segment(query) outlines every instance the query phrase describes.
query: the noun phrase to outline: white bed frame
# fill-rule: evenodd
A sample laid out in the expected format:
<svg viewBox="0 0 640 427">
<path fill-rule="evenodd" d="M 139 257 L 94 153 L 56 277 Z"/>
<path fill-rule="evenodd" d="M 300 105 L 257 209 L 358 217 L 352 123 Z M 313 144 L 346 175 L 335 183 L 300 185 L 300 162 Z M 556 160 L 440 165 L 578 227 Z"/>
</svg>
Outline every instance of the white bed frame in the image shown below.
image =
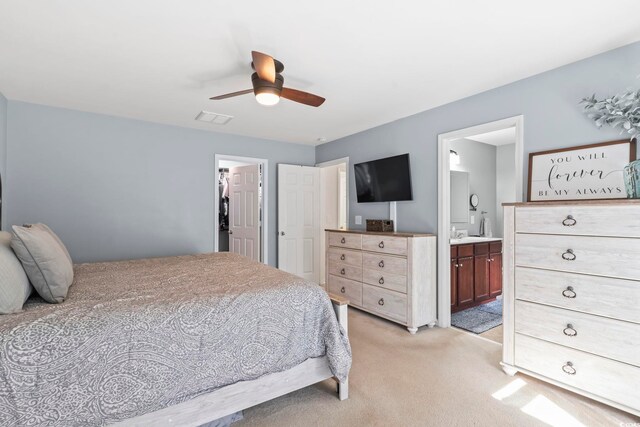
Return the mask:
<svg viewBox="0 0 640 427">
<path fill-rule="evenodd" d="M 310 359 L 292 368 L 282 372 L 270 374 L 252 381 L 243 381 L 223 387 L 212 392 L 182 403 L 120 422 L 114 425 L 121 426 L 191 426 L 196 427 L 227 416 L 248 408 L 330 378 L 336 380 L 339 399 L 344 400 L 348 398 L 348 379 L 341 382 L 334 378 L 329 367 L 327 356 Z M 330 295 L 331 300 L 339 324 L 348 332 L 348 300 L 338 296 Z"/>
</svg>

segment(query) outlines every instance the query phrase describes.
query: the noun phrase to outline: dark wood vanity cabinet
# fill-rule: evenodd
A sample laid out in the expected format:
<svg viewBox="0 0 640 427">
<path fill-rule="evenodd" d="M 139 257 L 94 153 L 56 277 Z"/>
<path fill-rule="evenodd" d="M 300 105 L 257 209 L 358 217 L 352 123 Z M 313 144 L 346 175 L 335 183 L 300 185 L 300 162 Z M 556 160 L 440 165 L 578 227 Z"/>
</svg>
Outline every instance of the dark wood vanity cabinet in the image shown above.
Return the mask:
<svg viewBox="0 0 640 427">
<path fill-rule="evenodd" d="M 495 241 L 451 246 L 451 310 L 454 312 L 475 306 L 492 300 L 502 292 L 502 241 Z"/>
</svg>

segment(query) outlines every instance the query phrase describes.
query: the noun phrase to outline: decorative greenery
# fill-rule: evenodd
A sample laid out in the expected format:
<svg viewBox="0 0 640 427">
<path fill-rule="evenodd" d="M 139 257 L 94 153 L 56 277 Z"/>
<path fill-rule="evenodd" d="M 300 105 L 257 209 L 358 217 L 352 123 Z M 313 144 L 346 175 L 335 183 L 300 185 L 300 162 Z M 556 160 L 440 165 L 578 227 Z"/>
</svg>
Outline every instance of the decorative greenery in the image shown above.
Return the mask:
<svg viewBox="0 0 640 427">
<path fill-rule="evenodd" d="M 584 98 L 581 102 L 584 106 L 584 110 L 588 117 L 595 121 L 595 125 L 599 128 L 606 124 L 614 128 L 620 128 L 620 134 L 626 133 L 629 134 L 631 139 L 640 137 L 640 90 L 634 91 L 631 90 L 602 100 L 597 100 L 595 94 L 588 98 Z"/>
</svg>

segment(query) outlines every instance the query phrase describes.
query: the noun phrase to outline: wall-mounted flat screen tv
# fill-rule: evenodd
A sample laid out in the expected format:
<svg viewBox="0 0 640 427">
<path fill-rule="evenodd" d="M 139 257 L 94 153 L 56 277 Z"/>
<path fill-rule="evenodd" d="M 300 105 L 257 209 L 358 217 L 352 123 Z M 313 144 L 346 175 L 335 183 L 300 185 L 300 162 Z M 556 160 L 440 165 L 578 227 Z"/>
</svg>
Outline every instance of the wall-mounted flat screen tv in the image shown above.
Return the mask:
<svg viewBox="0 0 640 427">
<path fill-rule="evenodd" d="M 409 154 L 405 154 L 356 164 L 354 166 L 357 197 L 358 203 L 371 202 L 378 202 L 401 201 L 412 200 L 412 190 L 409 158 Z"/>
</svg>

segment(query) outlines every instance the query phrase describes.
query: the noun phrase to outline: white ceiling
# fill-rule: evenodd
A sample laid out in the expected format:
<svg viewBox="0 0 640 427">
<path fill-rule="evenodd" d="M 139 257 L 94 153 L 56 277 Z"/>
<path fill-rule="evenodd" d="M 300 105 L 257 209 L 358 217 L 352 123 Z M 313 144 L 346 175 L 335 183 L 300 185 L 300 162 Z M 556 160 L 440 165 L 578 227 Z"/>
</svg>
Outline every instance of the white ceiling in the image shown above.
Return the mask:
<svg viewBox="0 0 640 427">
<path fill-rule="evenodd" d="M 366 2 L 327 0 L 320 2 L 285 0 L 275 2 L 199 0 L 38 0 L 22 1 L 0 0 L 0 90 L 7 98 L 176 125 L 313 145 L 322 137 L 329 141 L 639 40 L 640 1 L 618 0 L 608 5 L 596 0 L 531 0 L 526 2 L 509 0 L 465 0 L 437 2 L 370 0 Z M 285 85 L 327 97 L 325 104 L 317 109 L 282 100 L 276 107 L 262 107 L 249 95 L 223 101 L 208 101 L 214 95 L 250 88 L 250 50 L 271 54 L 285 64 Z M 235 116 L 226 126 L 199 123 L 193 119 L 202 109 Z"/>
<path fill-rule="evenodd" d="M 472 136 L 467 139 L 479 142 L 496 146 L 500 146 L 510 144 L 515 144 L 515 127 L 508 128 Z"/>
</svg>

